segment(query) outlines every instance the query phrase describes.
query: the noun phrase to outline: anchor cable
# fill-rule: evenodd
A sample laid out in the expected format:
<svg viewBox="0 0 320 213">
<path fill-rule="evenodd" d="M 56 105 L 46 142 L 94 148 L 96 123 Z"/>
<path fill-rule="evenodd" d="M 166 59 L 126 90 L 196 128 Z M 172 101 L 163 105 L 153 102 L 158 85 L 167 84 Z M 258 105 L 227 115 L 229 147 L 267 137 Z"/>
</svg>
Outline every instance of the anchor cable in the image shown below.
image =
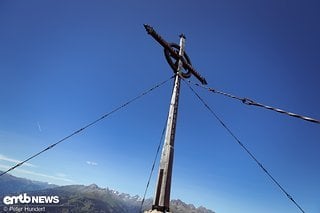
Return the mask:
<svg viewBox="0 0 320 213">
<path fill-rule="evenodd" d="M 159 83 L 156 85 L 145 91 L 121 105 L 111 111 L 107 113 L 106 113 L 97 119 L 93 121 L 63 138 L 55 143 L 52 144 L 44 149 L 33 155 L 23 161 L 18 163 L 0 174 L 0 177 L 15 169 L 20 166 L 41 154 L 51 149 L 57 145 L 65 141 L 73 136 L 78 134 L 88 128 L 94 125 L 100 121 L 120 110 L 124 108 L 130 104 L 146 95 L 156 89 L 162 86 L 175 76 L 173 76 L 168 79 Z"/>
<path fill-rule="evenodd" d="M 210 92 L 226 96 L 227 97 L 241 101 L 244 104 L 251 106 L 255 106 L 259 107 L 273 111 L 283 114 L 310 122 L 320 124 L 320 120 L 313 118 L 297 114 L 298 113 L 293 113 L 288 111 L 263 104 L 257 102 L 251 99 L 247 98 L 239 97 L 229 93 L 224 92 L 219 90 L 195 83 L 189 80 L 185 80 L 192 84 L 199 87 L 207 90 Z"/>
<path fill-rule="evenodd" d="M 138 211 L 142 213 L 143 206 L 145 199 L 147 191 L 149 187 L 150 182 L 154 171 L 155 166 L 160 150 L 164 137 L 166 129 L 167 123 L 167 119 L 164 126 L 164 127 L 162 131 L 161 137 L 157 148 L 155 157 L 154 158 L 151 170 L 149 176 L 144 193 L 144 194 L 143 198 L 141 202 L 140 211 Z"/>
<path fill-rule="evenodd" d="M 237 142 L 244 150 L 258 165 L 267 175 L 280 189 L 287 197 L 290 201 L 292 201 L 299 210 L 303 213 L 305 213 L 305 212 L 302 208 L 294 199 L 274 177 L 263 165 L 255 156 L 240 140 L 231 130 L 222 120 L 213 110 L 205 101 L 190 85 L 184 78 L 182 78 L 183 80 L 189 88 L 199 100 L 207 109 L 219 122 L 227 131 Z"/>
</svg>

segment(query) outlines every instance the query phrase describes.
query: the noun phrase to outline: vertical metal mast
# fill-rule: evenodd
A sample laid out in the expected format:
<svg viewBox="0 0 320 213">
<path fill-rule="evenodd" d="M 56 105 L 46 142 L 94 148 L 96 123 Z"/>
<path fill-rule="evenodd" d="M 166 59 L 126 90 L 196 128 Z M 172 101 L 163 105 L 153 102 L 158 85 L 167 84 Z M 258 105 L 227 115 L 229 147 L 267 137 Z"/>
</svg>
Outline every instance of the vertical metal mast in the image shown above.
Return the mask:
<svg viewBox="0 0 320 213">
<path fill-rule="evenodd" d="M 164 146 L 163 146 L 161 158 L 159 168 L 159 172 L 158 177 L 152 209 L 151 211 L 147 211 L 147 213 L 162 213 L 169 212 L 171 182 L 173 165 L 174 147 L 175 134 L 176 128 L 178 108 L 180 88 L 180 82 L 181 78 L 188 78 L 192 75 L 198 79 L 202 84 L 207 84 L 207 80 L 203 77 L 192 67 L 191 62 L 188 56 L 185 52 L 185 36 L 180 34 L 180 44 L 170 43 L 166 42 L 151 26 L 145 24 L 144 26 L 148 34 L 154 38 L 160 45 L 164 47 L 164 51 L 166 59 L 170 66 L 173 70 L 175 74 L 175 78 L 173 90 L 172 94 L 167 122 Z M 185 70 L 186 72 L 181 71 Z"/>
<path fill-rule="evenodd" d="M 169 212 L 170 197 L 171 183 L 173 163 L 174 149 L 174 144 L 176 128 L 178 108 L 180 88 L 180 78 L 179 74 L 182 68 L 182 62 L 179 60 L 176 74 L 174 84 L 170 105 L 168 117 L 164 144 L 161 157 L 157 184 L 152 209 L 157 210 L 161 212 Z M 185 39 L 184 35 L 180 35 L 180 46 L 179 55 L 182 56 L 184 55 L 184 51 Z"/>
</svg>

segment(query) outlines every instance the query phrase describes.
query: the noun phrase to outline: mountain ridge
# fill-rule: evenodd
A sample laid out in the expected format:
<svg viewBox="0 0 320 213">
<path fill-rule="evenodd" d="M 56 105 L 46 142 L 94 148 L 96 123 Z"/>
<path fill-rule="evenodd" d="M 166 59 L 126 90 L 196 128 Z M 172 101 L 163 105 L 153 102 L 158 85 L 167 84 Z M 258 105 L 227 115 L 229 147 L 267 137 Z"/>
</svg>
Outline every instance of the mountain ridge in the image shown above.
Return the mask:
<svg viewBox="0 0 320 213">
<path fill-rule="evenodd" d="M 60 212 L 71 213 L 91 212 L 108 213 L 139 213 L 142 199 L 137 195 L 131 196 L 131 195 L 107 188 L 102 188 L 94 184 L 86 186 L 84 185 L 76 185 L 58 186 L 43 182 L 29 180 L 24 178 L 20 178 L 7 174 L 0 178 L 0 189 L 5 186 L 5 193 L 0 193 L 1 199 L 0 207 L 4 205 L 2 200 L 4 196 L 10 195 L 14 195 L 16 196 L 22 193 L 26 193 L 30 196 L 59 196 L 59 205 L 51 205 L 47 208 L 48 212 L 56 213 Z M 201 206 L 197 208 L 192 204 L 187 204 L 178 199 L 176 200 L 172 200 L 170 206 L 172 213 L 215 213 L 213 211 Z M 152 199 L 146 199 L 142 209 L 147 210 L 151 209 L 152 203 Z"/>
<path fill-rule="evenodd" d="M 48 183 L 39 181 L 36 181 L 24 178 L 18 177 L 9 174 L 5 174 L 0 177 L 0 196 L 5 195 L 7 195 L 13 193 L 18 193 L 22 192 L 38 190 L 50 188 L 58 187 L 58 185 Z M 0 171 L 1 174 L 3 172 L 1 171 Z"/>
</svg>

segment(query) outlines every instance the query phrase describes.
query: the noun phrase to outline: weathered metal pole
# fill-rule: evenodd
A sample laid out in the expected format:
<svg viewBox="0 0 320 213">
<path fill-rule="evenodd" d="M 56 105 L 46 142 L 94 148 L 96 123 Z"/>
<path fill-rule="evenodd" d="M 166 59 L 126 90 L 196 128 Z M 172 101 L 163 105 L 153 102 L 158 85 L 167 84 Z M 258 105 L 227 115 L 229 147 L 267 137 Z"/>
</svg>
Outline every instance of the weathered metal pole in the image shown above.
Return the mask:
<svg viewBox="0 0 320 213">
<path fill-rule="evenodd" d="M 180 43 L 179 45 L 166 42 L 151 26 L 145 24 L 144 26 L 148 34 L 152 36 L 160 45 L 164 47 L 165 56 L 170 66 L 174 71 L 176 73 L 173 90 L 170 105 L 168 118 L 167 122 L 165 140 L 160 161 L 158 178 L 156 186 L 154 199 L 151 211 L 146 211 L 146 213 L 162 213 L 170 211 L 170 199 L 171 183 L 173 164 L 174 148 L 174 144 L 176 128 L 178 108 L 180 88 L 180 77 L 184 78 L 188 78 L 192 75 L 196 77 L 202 84 L 207 84 L 206 79 L 199 74 L 192 66 L 189 58 L 185 52 L 185 36 L 183 35 L 180 36 Z M 187 72 L 182 72 L 183 69 Z"/>
<path fill-rule="evenodd" d="M 182 62 L 179 60 L 173 90 L 170 105 L 168 117 L 164 144 L 161 157 L 159 169 L 158 178 L 152 209 L 161 212 L 169 212 L 171 184 L 172 173 L 174 152 L 174 144 L 176 128 L 178 108 L 180 88 L 180 78 L 179 74 L 182 68 Z M 180 46 L 179 55 L 183 57 L 184 51 L 185 39 L 184 35 L 180 35 Z"/>
</svg>

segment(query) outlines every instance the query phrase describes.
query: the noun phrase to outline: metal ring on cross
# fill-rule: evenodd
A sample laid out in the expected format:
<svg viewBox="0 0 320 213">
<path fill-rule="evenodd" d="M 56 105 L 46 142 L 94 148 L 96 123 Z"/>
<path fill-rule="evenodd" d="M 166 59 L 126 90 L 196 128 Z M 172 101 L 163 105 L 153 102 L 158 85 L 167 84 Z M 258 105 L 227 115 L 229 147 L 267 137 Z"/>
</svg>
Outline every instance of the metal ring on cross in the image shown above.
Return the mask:
<svg viewBox="0 0 320 213">
<path fill-rule="evenodd" d="M 177 73 L 179 60 L 175 59 L 167 49 L 164 49 L 164 51 L 165 57 L 171 68 L 173 69 L 174 73 Z M 181 67 L 187 72 L 181 72 L 182 77 L 187 78 L 189 78 L 191 75 L 191 71 L 186 69 L 185 67 Z M 180 47 L 178 44 L 174 43 L 170 43 L 170 46 L 175 50 L 179 53 Z M 187 52 L 184 52 L 183 57 L 187 63 L 189 63 L 191 66 L 191 62 L 190 59 L 186 53 Z"/>
</svg>

